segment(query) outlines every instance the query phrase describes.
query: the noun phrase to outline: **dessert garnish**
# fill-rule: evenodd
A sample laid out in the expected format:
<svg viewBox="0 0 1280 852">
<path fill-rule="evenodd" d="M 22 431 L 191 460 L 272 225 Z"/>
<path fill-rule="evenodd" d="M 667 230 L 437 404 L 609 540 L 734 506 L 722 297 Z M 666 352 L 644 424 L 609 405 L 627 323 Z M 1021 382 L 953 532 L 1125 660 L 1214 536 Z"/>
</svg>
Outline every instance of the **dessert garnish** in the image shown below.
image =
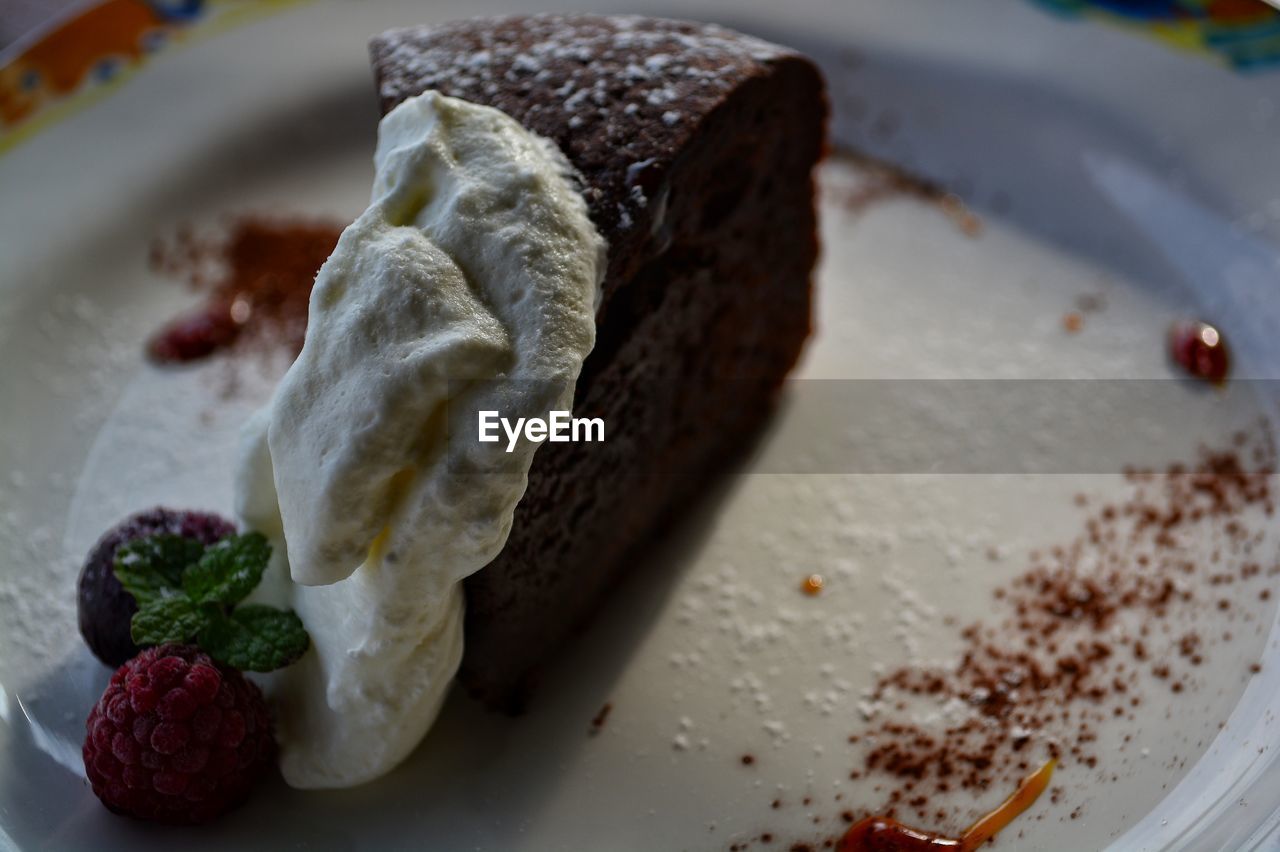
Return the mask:
<svg viewBox="0 0 1280 852">
<path fill-rule="evenodd" d="M 1168 342 L 1171 359 L 1191 377 L 1216 385 L 1221 385 L 1226 382 L 1230 369 L 1230 356 L 1228 348 L 1219 330 L 1210 324 L 1200 321 L 1183 320 L 1174 323 L 1170 328 Z"/>
<path fill-rule="evenodd" d="M 151 821 L 188 824 L 208 822 L 246 799 L 253 783 L 269 765 L 274 746 L 267 709 L 261 691 L 238 672 L 191 645 L 164 644 L 142 652 L 117 670 L 87 719 L 83 755 L 86 773 L 95 794 L 113 812 Z"/>
<path fill-rule="evenodd" d="M 1047 788 L 1057 761 L 1050 759 L 1021 781 L 1016 790 L 999 806 L 976 821 L 958 839 L 909 827 L 889 817 L 877 816 L 867 817 L 851 826 L 838 843 L 837 852 L 934 852 L 938 850 L 955 850 L 959 852 L 973 852 L 990 840 L 1033 804 Z"/>
<path fill-rule="evenodd" d="M 302 220 L 249 215 L 232 220 L 225 235 L 218 239 L 202 238 L 189 228 L 180 229 L 172 239 L 156 244 L 152 250 L 152 268 L 159 272 L 184 279 L 190 287 L 207 295 L 204 305 L 171 321 L 147 342 L 147 354 L 154 363 L 169 364 L 197 361 L 240 344 L 282 348 L 293 356 L 301 349 L 306 327 L 309 296 L 316 273 L 333 250 L 343 225 L 321 220 Z"/>
<path fill-rule="evenodd" d="M 118 550 L 127 543 L 154 535 L 180 536 L 202 545 L 211 545 L 236 533 L 233 522 L 213 514 L 157 507 L 128 517 L 105 534 L 89 553 L 78 579 L 78 620 L 80 632 L 89 648 L 103 662 L 115 668 L 139 652 L 131 634 L 131 621 L 138 608 L 136 600 L 121 585 L 115 574 L 115 559 Z"/>
<path fill-rule="evenodd" d="M 265 672 L 291 664 L 306 652 L 310 641 L 297 614 L 261 604 L 241 604 L 261 580 L 271 552 L 267 540 L 256 532 L 238 536 L 227 522 L 213 515 L 157 509 L 132 517 L 108 533 L 94 549 L 81 580 L 82 624 L 86 636 L 112 636 L 116 654 L 125 648 L 114 633 L 129 613 L 125 598 L 136 608 L 129 620 L 132 644 L 148 647 L 119 667 L 87 719 L 83 756 L 87 776 L 96 795 L 114 812 L 149 820 L 173 823 L 207 822 L 242 801 L 271 758 L 274 747 L 268 711 L 260 690 L 245 679 L 240 670 Z M 108 588 L 103 575 L 109 558 L 118 588 Z"/>
<path fill-rule="evenodd" d="M 265 537 L 256 532 L 225 538 L 208 547 L 195 540 L 175 535 L 161 534 L 129 542 L 118 550 L 115 560 L 115 576 L 139 606 L 131 621 L 132 640 L 140 646 L 194 641 L 213 658 L 237 669 L 266 672 L 289 665 L 306 651 L 310 642 L 298 614 L 262 604 L 239 603 L 259 584 L 272 550 Z"/>
<path fill-rule="evenodd" d="M 561 151 L 498 110 L 427 91 L 395 108 L 380 122 L 371 205 L 346 230 L 316 279 L 304 345 L 266 408 L 248 423 L 237 485 L 238 513 L 248 527 L 270 534 L 288 558 L 280 599 L 316 628 L 311 661 L 279 677 L 281 769 L 287 783 L 306 788 L 351 786 L 386 773 L 412 751 L 435 719 L 461 660 L 463 645 L 463 579 L 487 565 L 504 546 L 538 443 L 522 439 L 512 453 L 502 444 L 471 441 L 479 410 L 493 410 L 513 419 L 571 409 L 576 378 L 595 341 L 595 310 L 606 251 Z"/>
</svg>

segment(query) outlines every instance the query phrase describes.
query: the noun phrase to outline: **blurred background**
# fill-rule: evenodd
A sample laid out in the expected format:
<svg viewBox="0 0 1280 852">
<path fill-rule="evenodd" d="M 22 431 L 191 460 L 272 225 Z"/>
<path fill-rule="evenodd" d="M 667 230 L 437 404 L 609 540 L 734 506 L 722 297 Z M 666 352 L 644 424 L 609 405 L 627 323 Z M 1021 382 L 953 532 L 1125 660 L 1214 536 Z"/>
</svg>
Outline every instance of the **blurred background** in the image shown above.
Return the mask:
<svg viewBox="0 0 1280 852">
<path fill-rule="evenodd" d="M 0 50 L 8 46 L 24 34 L 34 29 L 45 21 L 53 17 L 63 10 L 75 4 L 78 0 L 0 0 Z"/>
</svg>

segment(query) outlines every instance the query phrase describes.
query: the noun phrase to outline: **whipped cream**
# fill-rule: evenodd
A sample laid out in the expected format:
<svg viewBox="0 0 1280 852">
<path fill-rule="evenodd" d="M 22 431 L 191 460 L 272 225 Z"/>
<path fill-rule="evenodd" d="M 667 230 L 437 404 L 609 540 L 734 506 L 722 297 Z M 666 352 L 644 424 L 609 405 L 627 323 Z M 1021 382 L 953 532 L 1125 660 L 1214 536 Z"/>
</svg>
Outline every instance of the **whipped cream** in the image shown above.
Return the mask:
<svg viewBox="0 0 1280 852">
<path fill-rule="evenodd" d="M 521 418 L 569 408 L 582 361 L 594 345 L 594 317 L 606 251 L 559 150 L 497 110 L 429 92 L 396 106 L 380 123 L 372 203 L 342 236 L 314 283 L 305 346 L 265 409 L 247 423 L 237 483 L 237 511 L 246 525 L 273 537 L 275 560 L 261 594 L 298 612 L 311 635 L 313 650 L 268 685 L 277 700 L 282 774 L 296 788 L 344 787 L 371 780 L 395 766 L 418 744 L 439 711 L 463 651 L 463 579 L 493 560 L 505 543 L 537 444 L 522 439 L 514 450 L 476 440 L 477 411 L 486 409 Z"/>
</svg>

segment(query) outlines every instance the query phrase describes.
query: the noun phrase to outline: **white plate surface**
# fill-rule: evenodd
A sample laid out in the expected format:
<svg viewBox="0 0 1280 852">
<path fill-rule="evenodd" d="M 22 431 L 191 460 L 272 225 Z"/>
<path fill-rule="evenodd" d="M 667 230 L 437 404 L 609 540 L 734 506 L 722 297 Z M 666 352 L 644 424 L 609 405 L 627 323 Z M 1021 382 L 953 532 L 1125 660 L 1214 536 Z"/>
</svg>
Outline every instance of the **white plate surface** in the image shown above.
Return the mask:
<svg viewBox="0 0 1280 852">
<path fill-rule="evenodd" d="M 238 394 L 219 397 L 220 366 L 160 373 L 141 362 L 138 342 L 192 297 L 146 268 L 149 242 L 181 222 L 210 223 L 229 211 L 356 215 L 367 196 L 377 115 L 363 46 L 368 36 L 390 26 L 513 9 L 513 4 L 318 3 L 158 58 L 126 87 L 0 159 L 0 846 L 46 848 L 481 849 L 718 849 L 766 830 L 789 840 L 831 833 L 838 810 L 879 804 L 871 784 L 849 780 L 846 737 L 861 724 L 857 699 L 878 666 L 954 657 L 959 642 L 937 613 L 966 621 L 989 613 L 992 589 L 1024 569 L 1030 551 L 1071 539 L 1082 521 L 1073 496 L 1116 497 L 1127 487 L 1110 465 L 1063 454 L 1036 417 L 996 440 L 944 406 L 864 408 L 814 382 L 797 382 L 752 467 L 721 485 L 557 665 L 529 716 L 514 721 L 490 715 L 458 695 L 409 763 L 378 783 L 342 793 L 301 793 L 273 781 L 236 815 L 203 830 L 179 832 L 112 818 L 88 792 L 79 759 L 84 717 L 108 677 L 75 635 L 74 580 L 80 559 L 102 530 L 126 513 L 158 503 L 229 510 L 237 426 L 270 393 L 272 370 L 242 369 Z M 1280 173 L 1273 169 L 1276 77 L 1248 78 L 1118 31 L 1058 21 L 1013 0 L 961 5 L 950 1 L 768 4 L 700 1 L 680 14 L 722 21 L 809 48 L 832 69 L 837 138 L 964 189 L 984 222 L 981 236 L 969 236 L 935 205 L 902 195 L 851 213 L 833 190 L 866 178 L 847 161 L 826 165 L 819 324 L 799 379 L 1169 379 L 1163 332 L 1173 317 L 1209 315 L 1232 335 L 1239 375 L 1274 380 L 1279 372 Z M 1101 731 L 1102 767 L 1064 766 L 1061 803 L 1041 802 L 1003 848 L 1237 848 L 1263 842 L 1280 795 L 1267 729 L 1280 677 L 1270 660 L 1274 602 L 1233 609 L 1235 640 L 1176 702 L 1155 688 L 1136 719 Z M 1164 408 L 1103 405 L 1051 426 L 1100 426 L 1118 457 L 1149 464 L 1186 457 L 1275 402 L 1265 383 L 1236 382 L 1225 395 L 1159 392 Z M 1064 333 L 1061 318 L 1083 294 L 1104 294 L 1106 305 L 1077 336 Z M 830 577 L 822 597 L 801 597 L 796 584 L 810 570 Z M 978 459 L 961 472 L 927 472 L 934 455 Z M 600 736 L 587 737 L 588 722 L 605 700 L 615 707 Z M 971 814 L 1006 792 L 952 801 Z M 673 9 L 617 3 L 592 8 L 669 13 Z M 770 811 L 774 797 L 815 802 Z"/>
</svg>

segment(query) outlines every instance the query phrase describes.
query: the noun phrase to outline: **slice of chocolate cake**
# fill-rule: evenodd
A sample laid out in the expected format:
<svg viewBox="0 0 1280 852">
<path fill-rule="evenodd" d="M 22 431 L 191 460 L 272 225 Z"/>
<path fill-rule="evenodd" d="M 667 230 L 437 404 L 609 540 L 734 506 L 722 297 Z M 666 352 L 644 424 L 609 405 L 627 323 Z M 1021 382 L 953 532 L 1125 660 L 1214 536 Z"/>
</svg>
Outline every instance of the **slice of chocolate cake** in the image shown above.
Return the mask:
<svg viewBox="0 0 1280 852">
<path fill-rule="evenodd" d="M 588 619 L 627 563 L 762 426 L 811 329 L 811 273 L 818 251 L 812 170 L 824 149 L 826 106 L 823 82 L 814 65 L 794 52 L 717 26 L 649 18 L 546 15 L 482 19 L 389 32 L 373 40 L 371 50 L 384 112 L 427 89 L 500 109 L 534 132 L 555 141 L 580 174 L 593 223 L 609 244 L 608 266 L 597 316 L 597 341 L 577 383 L 574 414 L 605 419 L 604 443 L 546 443 L 537 454 L 507 544 L 498 558 L 467 580 L 465 654 L 459 678 L 469 690 L 492 706 L 517 709 L 547 657 Z"/>
</svg>

